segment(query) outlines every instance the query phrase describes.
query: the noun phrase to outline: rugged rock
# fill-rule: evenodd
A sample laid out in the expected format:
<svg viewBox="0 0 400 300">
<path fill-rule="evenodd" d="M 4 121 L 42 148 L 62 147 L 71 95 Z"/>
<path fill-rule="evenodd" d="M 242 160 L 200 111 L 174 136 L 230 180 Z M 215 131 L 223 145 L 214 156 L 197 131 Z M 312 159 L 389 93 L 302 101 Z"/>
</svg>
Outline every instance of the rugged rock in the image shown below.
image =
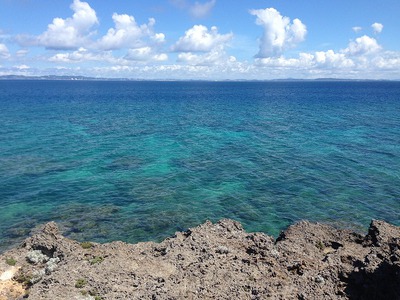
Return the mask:
<svg viewBox="0 0 400 300">
<path fill-rule="evenodd" d="M 346 230 L 340 230 L 321 224 L 315 224 L 303 221 L 291 226 L 276 239 L 261 233 L 246 233 L 240 223 L 226 219 L 214 224 L 208 222 L 184 232 L 180 232 L 160 243 L 147 242 L 133 245 L 115 241 L 107 244 L 79 243 L 62 236 L 54 222 L 47 224 L 29 238 L 18 248 L 7 252 L 0 256 L 0 300 L 25 298 L 32 299 L 215 299 L 400 299 L 400 228 L 381 221 L 372 221 L 367 235 L 363 236 Z"/>
</svg>

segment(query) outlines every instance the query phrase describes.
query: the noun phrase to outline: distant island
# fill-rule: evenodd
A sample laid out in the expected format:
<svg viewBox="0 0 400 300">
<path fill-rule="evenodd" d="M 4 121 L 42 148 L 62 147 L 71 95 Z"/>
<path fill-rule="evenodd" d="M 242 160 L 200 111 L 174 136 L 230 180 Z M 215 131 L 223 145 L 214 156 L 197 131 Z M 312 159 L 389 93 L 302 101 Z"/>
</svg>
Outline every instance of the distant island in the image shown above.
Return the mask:
<svg viewBox="0 0 400 300">
<path fill-rule="evenodd" d="M 0 80 L 53 80 L 74 81 L 110 81 L 108 80 L 117 81 L 124 81 L 129 80 L 131 79 L 119 78 L 111 78 L 113 79 L 105 78 L 88 77 L 84 76 L 70 76 L 64 75 L 66 76 L 50 75 L 36 76 L 14 75 L 2 75 L 1 77 L 0 75 Z"/>
</svg>

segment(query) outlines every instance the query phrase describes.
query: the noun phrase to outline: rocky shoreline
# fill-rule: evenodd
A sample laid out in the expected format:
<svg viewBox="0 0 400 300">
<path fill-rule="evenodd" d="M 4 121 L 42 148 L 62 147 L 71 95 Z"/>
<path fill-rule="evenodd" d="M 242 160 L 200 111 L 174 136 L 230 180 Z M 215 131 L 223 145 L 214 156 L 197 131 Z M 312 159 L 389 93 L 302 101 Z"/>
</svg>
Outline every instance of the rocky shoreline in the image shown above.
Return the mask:
<svg viewBox="0 0 400 300">
<path fill-rule="evenodd" d="M 239 222 L 225 219 L 213 224 L 209 222 L 183 232 L 179 232 L 160 243 L 149 242 L 134 244 L 115 242 L 105 244 L 89 243 L 80 243 L 62 236 L 55 222 L 48 223 L 17 247 L 0 256 L 0 300 L 17 299 L 92 299 L 96 300 L 117 299 L 400 299 L 400 228 L 381 221 L 373 220 L 365 236 L 346 230 L 339 230 L 327 225 L 302 221 L 291 226 L 276 239 L 261 233 L 246 233 Z"/>
</svg>

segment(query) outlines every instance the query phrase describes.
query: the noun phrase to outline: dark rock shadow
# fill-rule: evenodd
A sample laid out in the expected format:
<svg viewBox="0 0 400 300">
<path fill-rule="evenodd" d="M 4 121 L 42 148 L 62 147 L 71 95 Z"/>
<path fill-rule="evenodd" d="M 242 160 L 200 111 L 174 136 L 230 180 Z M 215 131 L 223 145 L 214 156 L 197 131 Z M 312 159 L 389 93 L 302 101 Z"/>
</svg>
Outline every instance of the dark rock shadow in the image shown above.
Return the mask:
<svg viewBox="0 0 400 300">
<path fill-rule="evenodd" d="M 400 265 L 393 264 L 386 261 L 384 261 L 371 273 L 364 270 L 353 271 L 345 281 L 347 282 L 347 286 L 345 292 L 350 299 L 355 300 L 362 300 L 366 299 L 377 300 L 383 299 L 388 300 L 400 300 Z"/>
</svg>

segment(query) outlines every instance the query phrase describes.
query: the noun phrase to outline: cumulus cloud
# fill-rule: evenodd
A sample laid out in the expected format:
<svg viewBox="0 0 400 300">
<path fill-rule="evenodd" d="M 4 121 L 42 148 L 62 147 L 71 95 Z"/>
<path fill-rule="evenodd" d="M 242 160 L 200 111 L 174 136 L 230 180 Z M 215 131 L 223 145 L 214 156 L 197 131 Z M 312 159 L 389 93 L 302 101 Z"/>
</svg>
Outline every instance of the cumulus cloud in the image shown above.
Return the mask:
<svg viewBox="0 0 400 300">
<path fill-rule="evenodd" d="M 161 46 L 165 41 L 165 34 L 154 32 L 154 26 L 156 22 L 154 18 L 150 18 L 147 24 L 138 24 L 133 16 L 125 14 L 120 14 L 114 13 L 112 17 L 114 24 L 114 28 L 109 28 L 106 34 L 96 40 L 95 35 L 98 33 L 93 29 L 99 22 L 94 9 L 86 2 L 82 2 L 79 0 L 74 0 L 70 7 L 74 12 L 73 16 L 65 19 L 59 18 L 54 18 L 52 23 L 48 25 L 47 30 L 38 36 L 20 35 L 16 36 L 14 40 L 22 46 L 43 46 L 48 49 L 57 50 L 76 50 L 80 48 L 89 49 L 95 51 L 106 51 L 122 49 L 134 49 L 149 46 L 156 48 Z M 70 54 L 75 56 L 80 51 Z"/>
<path fill-rule="evenodd" d="M 166 61 L 168 58 L 167 54 L 163 53 L 158 53 L 150 47 L 145 47 L 133 49 L 129 49 L 127 54 L 122 57 L 114 56 L 113 51 L 92 51 L 82 47 L 72 52 L 68 52 L 58 53 L 48 58 L 48 61 L 55 63 L 81 63 L 93 61 L 100 62 L 103 64 L 124 65 L 129 64 L 134 61 L 143 62 L 159 62 Z"/>
<path fill-rule="evenodd" d="M 182 52 L 208 52 L 212 50 L 217 47 L 225 44 L 232 39 L 233 35 L 232 33 L 226 34 L 219 34 L 217 27 L 213 26 L 210 30 L 205 26 L 201 25 L 196 25 L 186 31 L 184 36 L 179 38 L 175 45 L 172 47 L 173 51 Z"/>
<path fill-rule="evenodd" d="M 5 44 L 1 44 L 0 42 L 0 59 L 6 59 L 10 57 L 10 54 L 8 49 Z"/>
<path fill-rule="evenodd" d="M 202 18 L 206 16 L 210 13 L 212 9 L 215 5 L 216 4 L 216 0 L 212 0 L 204 3 L 195 2 L 195 4 L 190 7 L 189 10 L 190 14 L 196 18 Z"/>
<path fill-rule="evenodd" d="M 67 63 L 72 62 L 79 62 L 85 59 L 85 60 L 90 59 L 90 54 L 88 54 L 86 49 L 85 48 L 81 48 L 71 53 L 58 53 L 49 58 L 49 61 L 54 62 L 60 63 L 61 62 Z"/>
<path fill-rule="evenodd" d="M 198 63 L 199 59 L 199 55 L 194 54 L 191 52 L 183 52 L 185 53 L 180 53 L 178 56 L 178 61 L 181 62 L 188 62 L 193 64 L 194 61 L 194 64 Z"/>
<path fill-rule="evenodd" d="M 358 38 L 354 41 L 350 42 L 348 46 L 343 52 L 349 55 L 363 55 L 375 53 L 382 49 L 382 47 L 377 43 L 376 39 L 370 37 L 366 35 L 363 36 Z"/>
<path fill-rule="evenodd" d="M 61 63 L 79 63 L 87 61 L 99 61 L 111 63 L 128 63 L 133 60 L 146 61 L 164 61 L 169 57 L 164 53 L 160 53 L 160 50 L 165 41 L 165 34 L 154 32 L 154 26 L 156 22 L 154 18 L 150 18 L 146 24 L 138 24 L 133 16 L 126 14 L 121 14 L 113 13 L 112 18 L 115 26 L 111 28 L 102 36 L 96 39 L 97 32 L 93 29 L 99 22 L 94 9 L 86 2 L 79 0 L 74 0 L 70 6 L 74 13 L 72 17 L 64 19 L 60 18 L 54 18 L 52 23 L 48 25 L 47 30 L 38 36 L 19 35 L 14 40 L 23 46 L 43 46 L 48 49 L 66 51 L 54 55 L 46 59 L 52 62 Z M 128 54 L 124 57 L 114 57 L 113 50 L 119 50 L 122 49 L 128 49 Z M 23 56 L 25 52 L 21 51 L 18 56 Z"/>
<path fill-rule="evenodd" d="M 384 26 L 380 23 L 376 23 L 376 22 L 371 25 L 371 26 L 375 34 L 378 34 L 382 32 Z"/>
<path fill-rule="evenodd" d="M 58 53 L 49 58 L 49 62 L 64 63 L 79 63 L 89 61 L 99 61 L 104 62 L 115 63 L 117 59 L 115 59 L 110 51 L 105 51 L 98 53 L 93 53 L 85 48 L 82 47 L 75 51 L 63 53 Z"/>
<path fill-rule="evenodd" d="M 326 51 L 318 51 L 314 53 L 300 53 L 298 58 L 273 57 L 263 58 L 256 59 L 256 64 L 260 66 L 266 66 L 278 68 L 295 69 L 301 69 L 305 70 L 310 69 L 346 69 L 350 68 L 354 66 L 354 62 L 350 59 L 343 53 L 338 53 L 331 50 Z"/>
<path fill-rule="evenodd" d="M 95 26 L 99 23 L 95 11 L 83 0 L 73 0 L 71 7 L 73 13 L 71 17 L 63 19 L 56 17 L 44 32 L 37 36 L 18 36 L 14 38 L 0 34 L 0 73 L 5 72 L 16 74 L 74 74 L 106 76 L 121 76 L 152 79 L 161 78 L 239 79 L 306 78 L 326 77 L 349 78 L 379 78 L 400 79 L 400 52 L 385 51 L 378 42 L 376 36 L 358 35 L 356 39 L 350 40 L 347 46 L 339 50 L 315 51 L 284 56 L 286 50 L 293 48 L 305 39 L 307 29 L 300 19 L 290 20 L 274 8 L 270 8 L 250 11 L 264 31 L 260 39 L 259 51 L 254 62 L 239 61 L 225 51 L 233 38 L 233 33 L 222 34 L 218 32 L 218 28 L 196 25 L 188 29 L 169 49 L 177 53 L 169 54 L 177 57 L 176 63 L 167 62 L 168 56 L 163 49 L 166 43 L 164 34 L 155 32 L 155 20 L 151 18 L 143 24 L 138 24 L 132 15 L 115 13 L 111 16 L 114 23 L 104 34 L 97 35 Z M 216 0 L 171 0 L 178 7 L 198 18 L 206 16 L 216 4 Z M 11 40 L 25 42 L 25 46 L 11 55 L 5 43 Z M 33 53 L 28 54 L 29 47 L 33 45 L 46 47 L 53 50 L 37 55 Z M 383 24 L 375 23 L 370 26 L 376 35 L 383 31 Z M 52 68 L 36 68 L 37 64 L 50 61 L 54 63 Z M 352 30 L 357 33 L 363 29 L 356 25 Z"/>
<path fill-rule="evenodd" d="M 400 66 L 400 52 L 386 51 L 375 57 L 371 60 L 370 61 L 375 67 L 380 69 L 383 70 L 391 70 L 395 71 L 399 74 Z"/>
<path fill-rule="evenodd" d="M 165 41 L 165 34 L 161 33 L 155 33 L 155 34 L 150 37 L 156 42 L 159 43 L 164 43 Z"/>
<path fill-rule="evenodd" d="M 293 69 L 301 69 L 305 70 L 310 68 L 313 65 L 314 55 L 306 53 L 300 53 L 298 58 L 286 58 L 283 56 L 278 57 L 256 58 L 255 65 L 259 67 L 263 67 L 274 68 L 283 70 L 284 69 L 288 70 Z"/>
<path fill-rule="evenodd" d="M 164 53 L 155 53 L 153 49 L 152 48 L 147 46 L 148 47 L 144 47 L 133 49 L 129 49 L 128 53 L 127 54 L 124 58 L 128 60 L 135 61 L 164 61 L 168 60 L 168 55 Z"/>
<path fill-rule="evenodd" d="M 322 77 L 360 79 L 398 79 L 400 75 L 400 52 L 381 51 L 369 57 L 364 55 L 354 56 L 350 57 L 342 50 L 336 53 L 332 50 L 327 51 L 311 53 L 300 53 L 297 58 L 274 57 L 256 59 L 255 65 L 258 71 L 259 77 L 269 76 L 271 78 L 286 78 L 290 77 L 299 78 L 318 78 Z"/>
<path fill-rule="evenodd" d="M 177 59 L 178 62 L 193 66 L 200 66 L 223 65 L 236 59 L 232 56 L 228 56 L 225 50 L 226 46 L 233 37 L 233 33 L 224 34 L 220 34 L 217 27 L 213 26 L 209 29 L 203 25 L 196 25 L 186 31 L 184 36 L 180 37 L 178 41 L 172 47 L 173 51 L 179 52 Z"/>
<path fill-rule="evenodd" d="M 264 30 L 263 34 L 260 40 L 260 48 L 257 57 L 262 58 L 279 56 L 287 49 L 294 47 L 300 42 L 304 41 L 307 31 L 306 26 L 299 19 L 295 18 L 291 24 L 290 18 L 283 16 L 274 8 L 265 8 L 267 9 L 250 10 L 250 14 L 251 14 L 257 17 L 256 24 L 262 26 Z"/>
<path fill-rule="evenodd" d="M 112 17 L 115 24 L 115 28 L 110 28 L 105 36 L 104 36 L 99 40 L 98 44 L 101 49 L 111 50 L 123 48 L 135 48 L 141 46 L 145 43 L 141 39 L 146 38 L 152 39 L 151 40 L 156 43 L 161 43 L 165 41 L 165 35 L 162 33 L 154 33 L 153 28 L 155 24 L 155 18 L 150 18 L 147 24 L 138 25 L 135 20 L 134 17 L 126 14 L 118 14 L 114 13 Z"/>
<path fill-rule="evenodd" d="M 64 19 L 60 18 L 54 18 L 52 23 L 48 25 L 47 31 L 41 34 L 37 39 L 37 44 L 50 49 L 75 49 L 90 43 L 89 38 L 93 33 L 91 31 L 94 25 L 98 24 L 98 21 L 95 10 L 91 8 L 87 2 L 82 2 L 79 0 L 74 0 L 70 7 L 74 12 L 73 17 Z"/>
<path fill-rule="evenodd" d="M 277 57 L 257 58 L 255 64 L 261 67 L 268 67 L 276 69 L 295 71 L 303 70 L 304 74 L 299 76 L 304 77 L 307 71 L 309 75 L 316 74 L 323 76 L 341 76 L 346 79 L 350 75 L 345 72 L 351 72 L 359 75 L 370 70 L 388 68 L 388 66 L 397 65 L 400 61 L 399 56 L 393 55 L 389 56 L 387 52 L 382 51 L 382 47 L 377 42 L 374 38 L 365 35 L 358 38 L 354 41 L 350 41 L 347 47 L 337 52 L 333 50 L 321 51 L 317 51 L 313 53 L 300 53 L 298 58 L 286 58 L 282 56 Z"/>
<path fill-rule="evenodd" d="M 352 67 L 354 66 L 354 62 L 350 59 L 343 53 L 337 53 L 332 50 L 327 50 L 329 51 L 323 51 L 315 52 L 315 54 L 313 58 L 314 61 L 316 66 L 320 67 L 337 68 L 347 68 Z"/>
<path fill-rule="evenodd" d="M 236 58 L 232 56 L 227 56 L 223 46 L 215 47 L 212 51 L 205 53 L 199 53 L 185 52 L 179 53 L 177 61 L 185 63 L 189 65 L 204 66 L 217 65 L 221 65 L 227 62 L 232 62 L 236 61 Z"/>
</svg>

